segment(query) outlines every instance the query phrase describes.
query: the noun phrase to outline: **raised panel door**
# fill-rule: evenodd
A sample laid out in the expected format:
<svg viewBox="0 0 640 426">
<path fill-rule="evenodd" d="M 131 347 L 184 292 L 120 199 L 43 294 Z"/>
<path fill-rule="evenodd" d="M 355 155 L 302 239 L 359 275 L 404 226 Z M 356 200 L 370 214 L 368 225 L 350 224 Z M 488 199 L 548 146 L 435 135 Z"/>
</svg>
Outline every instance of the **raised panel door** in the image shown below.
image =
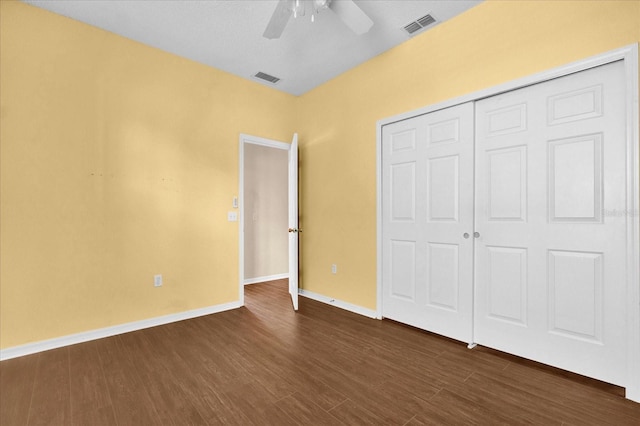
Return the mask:
<svg viewBox="0 0 640 426">
<path fill-rule="evenodd" d="M 473 103 L 468 103 L 387 125 L 383 128 L 382 201 L 383 219 L 382 316 L 469 343 L 472 341 L 472 326 L 473 290 L 472 286 L 473 242 L 469 237 L 473 232 Z"/>
<path fill-rule="evenodd" d="M 481 100 L 476 103 L 476 210 L 475 227 L 480 236 L 476 241 L 474 340 L 478 343 L 612 383 L 624 385 L 626 370 L 626 217 L 607 213 L 626 210 L 625 175 L 626 165 L 624 89 L 624 66 L 620 61 Z"/>
</svg>

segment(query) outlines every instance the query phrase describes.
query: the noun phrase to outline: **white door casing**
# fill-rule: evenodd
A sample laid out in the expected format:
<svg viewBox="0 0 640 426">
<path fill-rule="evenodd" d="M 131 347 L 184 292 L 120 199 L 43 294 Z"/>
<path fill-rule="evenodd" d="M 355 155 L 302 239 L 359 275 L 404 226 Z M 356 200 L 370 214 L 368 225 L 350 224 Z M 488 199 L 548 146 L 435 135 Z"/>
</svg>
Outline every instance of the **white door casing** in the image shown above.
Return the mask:
<svg viewBox="0 0 640 426">
<path fill-rule="evenodd" d="M 377 124 L 377 200 L 377 317 L 381 319 L 385 315 L 383 310 L 385 269 L 387 265 L 383 257 L 385 241 L 384 194 L 384 169 L 385 157 L 383 128 L 391 124 L 465 103 L 478 101 L 494 96 L 622 60 L 624 71 L 621 80 L 624 87 L 624 110 L 620 115 L 624 118 L 622 139 L 625 146 L 625 166 L 618 173 L 623 182 L 625 200 L 623 210 L 610 211 L 607 197 L 603 197 L 602 215 L 623 217 L 626 249 L 621 256 L 624 264 L 620 276 L 624 283 L 625 300 L 621 306 L 626 326 L 617 331 L 624 341 L 621 371 L 627 372 L 622 384 L 626 389 L 626 397 L 640 403 L 640 221 L 638 212 L 640 208 L 639 144 L 638 69 L 638 46 L 635 44 L 560 67 L 416 110 L 380 120 Z M 567 202 L 562 195 L 562 187 L 572 180 L 572 173 L 560 173 L 563 163 L 575 155 L 589 156 L 602 147 L 597 139 L 578 139 L 562 141 L 562 135 L 552 145 L 553 164 L 559 168 L 553 183 L 559 195 L 554 197 L 554 219 L 560 224 L 572 216 L 563 216 L 569 208 L 581 209 L 583 217 L 586 203 L 573 205 Z M 554 274 L 550 277 L 557 283 L 565 281 L 566 272 L 578 268 L 582 271 L 601 269 L 606 274 L 605 262 L 600 262 L 597 249 L 576 249 L 548 250 L 545 262 L 554 264 Z M 495 176 L 514 174 L 513 170 L 502 167 L 500 160 L 508 158 L 517 159 L 523 157 L 523 146 L 505 147 L 504 151 L 491 154 L 494 165 Z M 515 203 L 500 204 L 500 200 L 495 200 L 494 211 L 503 222 L 523 208 Z M 501 256 L 514 266 L 523 255 L 517 250 L 501 250 L 497 246 L 492 253 L 495 261 Z M 571 103 L 563 102 L 560 95 L 554 126 L 563 127 L 563 108 Z M 523 304 L 521 299 L 519 304 L 512 306 L 502 305 L 502 314 L 513 315 L 522 310 Z M 573 326 L 570 318 L 560 316 L 554 319 L 557 328 Z M 487 233 L 479 229 L 480 234 L 476 245 L 488 251 Z M 522 181 L 524 171 L 520 169 L 520 178 L 501 189 L 516 192 L 518 180 Z M 556 307 L 567 308 L 562 290 L 557 294 Z M 579 175 L 589 172 L 582 161 L 582 167 L 577 165 Z M 522 270 L 514 267 L 510 276 L 522 276 Z M 589 95 L 577 93 L 573 94 L 586 100 Z M 585 278 L 586 282 L 594 288 L 592 279 Z M 607 193 L 606 184 L 602 183 L 601 190 Z M 544 272 L 545 281 L 550 278 L 549 273 Z M 569 340 L 579 340 L 578 336 L 572 336 Z M 604 174 L 605 165 L 603 160 L 601 170 Z M 532 270 L 530 261 L 526 269 Z M 544 159 L 549 161 L 548 152 Z M 549 177 L 545 171 L 545 181 Z M 543 314 L 547 321 L 549 317 Z"/>
<path fill-rule="evenodd" d="M 476 230 L 480 235 L 476 242 L 474 338 L 477 343 L 619 385 L 626 383 L 626 216 L 615 212 L 626 212 L 624 68 L 622 61 L 613 63 L 481 100 L 476 103 Z"/>
<path fill-rule="evenodd" d="M 298 311 L 298 300 L 299 246 L 298 209 L 298 136 L 296 132 L 289 148 L 289 160 L 288 164 L 289 172 L 288 188 L 289 226 L 288 232 L 289 234 L 289 291 L 292 301 L 293 309 Z"/>
<path fill-rule="evenodd" d="M 297 134 L 294 135 L 292 144 L 245 134 L 241 134 L 239 140 L 239 254 L 239 299 L 240 305 L 244 305 L 244 245 L 244 223 L 245 218 L 244 201 L 244 144 L 254 144 L 276 149 L 288 151 L 288 223 L 291 230 L 293 223 L 298 229 L 298 184 L 297 175 L 298 171 L 297 146 Z M 298 237 L 296 232 L 292 242 L 292 233 L 289 233 L 289 254 L 288 267 L 289 285 L 294 311 L 298 308 Z M 287 232 L 284 228 L 281 232 Z"/>
<path fill-rule="evenodd" d="M 472 343 L 473 181 L 473 103 L 468 103 L 387 125 L 383 130 L 383 242 L 383 316 L 469 343 Z"/>
</svg>

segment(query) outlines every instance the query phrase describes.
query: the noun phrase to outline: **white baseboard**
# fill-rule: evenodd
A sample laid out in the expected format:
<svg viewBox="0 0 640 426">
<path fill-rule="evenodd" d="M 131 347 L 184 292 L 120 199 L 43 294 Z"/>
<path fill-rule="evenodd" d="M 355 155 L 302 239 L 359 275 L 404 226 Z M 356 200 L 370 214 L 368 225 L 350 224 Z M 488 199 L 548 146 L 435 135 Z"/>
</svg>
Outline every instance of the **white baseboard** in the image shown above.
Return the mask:
<svg viewBox="0 0 640 426">
<path fill-rule="evenodd" d="M 245 279 L 243 282 L 244 285 L 248 285 L 253 284 L 265 282 L 289 278 L 289 274 L 287 273 L 283 273 L 285 274 L 279 274 L 267 276 L 253 278 Z"/>
<path fill-rule="evenodd" d="M 0 361 L 6 360 L 85 342 L 157 326 L 194 318 L 238 308 L 243 305 L 238 301 L 228 303 L 147 319 L 89 331 L 60 337 L 8 348 L 0 350 Z M 299 294 L 304 297 L 335 306 L 357 314 L 376 319 L 376 311 L 368 309 L 306 290 L 300 289 Z M 288 278 L 288 273 L 283 276 L 274 276 L 268 277 L 263 281 L 269 281 L 277 279 Z"/>
<path fill-rule="evenodd" d="M 152 318 L 104 328 L 79 333 L 27 344 L 0 350 L 0 361 L 6 360 L 49 350 L 130 332 L 189 319 L 225 311 L 241 307 L 243 305 L 238 301 L 228 303 Z"/>
<path fill-rule="evenodd" d="M 377 318 L 376 311 L 359 306 L 355 305 L 339 300 L 315 293 L 304 289 L 299 289 L 299 295 L 324 303 L 335 306 L 348 311 L 361 315 L 375 319 Z"/>
</svg>

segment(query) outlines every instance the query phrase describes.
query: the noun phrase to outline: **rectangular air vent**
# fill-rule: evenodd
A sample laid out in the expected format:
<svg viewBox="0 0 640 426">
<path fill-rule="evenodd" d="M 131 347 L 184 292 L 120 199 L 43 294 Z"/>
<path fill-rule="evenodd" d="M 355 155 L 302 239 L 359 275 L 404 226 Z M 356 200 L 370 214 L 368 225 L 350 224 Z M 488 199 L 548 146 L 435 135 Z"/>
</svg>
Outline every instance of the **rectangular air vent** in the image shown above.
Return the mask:
<svg viewBox="0 0 640 426">
<path fill-rule="evenodd" d="M 428 14 L 404 26 L 404 30 L 409 34 L 412 35 L 415 33 L 436 22 L 436 19 L 432 15 Z"/>
<path fill-rule="evenodd" d="M 262 72 L 258 72 L 253 76 L 255 77 L 266 81 L 270 83 L 275 84 L 280 81 L 280 78 L 275 77 L 271 75 Z"/>
<path fill-rule="evenodd" d="M 411 23 L 405 26 L 404 29 L 410 34 L 412 34 L 417 31 L 423 28 L 416 22 L 411 22 Z"/>
<path fill-rule="evenodd" d="M 429 15 L 426 15 L 417 20 L 418 23 L 423 27 L 425 27 L 434 23 L 435 23 L 435 18 L 432 16 L 428 14 Z"/>
</svg>

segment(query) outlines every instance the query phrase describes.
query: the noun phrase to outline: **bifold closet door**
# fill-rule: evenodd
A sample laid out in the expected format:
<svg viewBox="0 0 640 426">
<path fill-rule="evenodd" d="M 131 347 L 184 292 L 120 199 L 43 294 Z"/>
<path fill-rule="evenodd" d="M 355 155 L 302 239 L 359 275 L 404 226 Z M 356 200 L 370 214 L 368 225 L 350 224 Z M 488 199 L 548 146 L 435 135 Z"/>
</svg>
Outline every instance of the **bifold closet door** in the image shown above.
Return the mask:
<svg viewBox="0 0 640 426">
<path fill-rule="evenodd" d="M 477 343 L 616 384 L 624 385 L 626 369 L 626 200 L 626 168 L 624 66 L 620 61 L 485 99 L 476 103 L 476 230 L 481 235 L 476 239 L 474 339 Z"/>
<path fill-rule="evenodd" d="M 382 177 L 383 233 L 382 237 L 383 279 L 382 313 L 385 317 L 466 342 L 471 342 L 472 334 L 473 196 L 473 103 L 468 103 L 387 125 L 383 129 Z"/>
</svg>

